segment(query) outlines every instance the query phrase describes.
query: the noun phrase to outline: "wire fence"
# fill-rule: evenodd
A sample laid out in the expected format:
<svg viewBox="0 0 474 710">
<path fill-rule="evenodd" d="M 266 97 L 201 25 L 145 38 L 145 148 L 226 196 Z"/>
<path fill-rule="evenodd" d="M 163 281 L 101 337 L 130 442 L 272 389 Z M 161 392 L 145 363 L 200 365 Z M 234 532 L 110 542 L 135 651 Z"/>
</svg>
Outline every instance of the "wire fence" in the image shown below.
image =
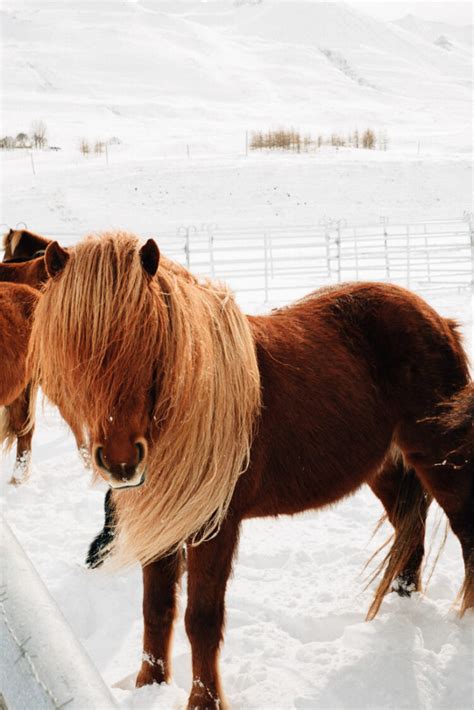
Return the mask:
<svg viewBox="0 0 474 710">
<path fill-rule="evenodd" d="M 321 285 L 353 280 L 372 280 L 392 282 L 420 291 L 451 288 L 460 289 L 474 288 L 474 219 L 472 213 L 465 213 L 462 218 L 392 225 L 385 217 L 377 224 L 348 224 L 346 220 L 323 219 L 314 225 L 243 227 L 222 227 L 214 223 L 180 226 L 173 230 L 159 233 L 159 246 L 165 254 L 186 266 L 195 273 L 227 282 L 239 294 L 253 295 L 266 302 L 277 300 L 287 292 L 307 292 Z M 45 234 L 66 246 L 80 240 L 81 234 L 52 232 L 45 230 Z M 154 234 L 141 234 L 145 239 Z"/>
</svg>

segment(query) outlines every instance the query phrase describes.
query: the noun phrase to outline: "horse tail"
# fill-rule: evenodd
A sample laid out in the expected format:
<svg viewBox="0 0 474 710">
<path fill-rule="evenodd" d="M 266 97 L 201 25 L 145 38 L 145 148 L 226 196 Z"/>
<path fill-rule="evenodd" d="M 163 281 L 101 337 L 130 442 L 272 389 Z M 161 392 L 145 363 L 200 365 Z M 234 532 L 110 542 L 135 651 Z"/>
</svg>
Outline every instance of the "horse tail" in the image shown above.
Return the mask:
<svg viewBox="0 0 474 710">
<path fill-rule="evenodd" d="M 10 421 L 9 410 L 7 406 L 0 406 L 0 448 L 4 447 L 7 451 L 12 446 L 16 439 L 16 433 L 12 430 Z"/>
<path fill-rule="evenodd" d="M 474 456 L 474 382 L 470 382 L 455 395 L 441 405 L 442 413 L 433 419 L 438 425 L 442 433 L 447 434 L 453 434 L 457 437 L 458 447 L 449 454 L 448 460 L 453 459 L 453 465 L 465 463 Z"/>
<path fill-rule="evenodd" d="M 370 579 L 367 586 L 371 583 L 383 573 L 365 620 L 372 620 L 377 614 L 382 603 L 384 596 L 392 589 L 402 595 L 409 595 L 414 589 L 403 589 L 404 574 L 419 543 L 424 537 L 426 512 L 432 500 L 421 484 L 414 470 L 410 468 L 405 468 L 402 485 L 400 487 L 391 518 L 391 522 L 395 529 L 394 535 L 376 551 L 369 561 L 393 539 L 393 543 L 389 551 L 377 567 Z M 377 529 L 388 518 L 386 513 L 379 523 Z"/>
</svg>

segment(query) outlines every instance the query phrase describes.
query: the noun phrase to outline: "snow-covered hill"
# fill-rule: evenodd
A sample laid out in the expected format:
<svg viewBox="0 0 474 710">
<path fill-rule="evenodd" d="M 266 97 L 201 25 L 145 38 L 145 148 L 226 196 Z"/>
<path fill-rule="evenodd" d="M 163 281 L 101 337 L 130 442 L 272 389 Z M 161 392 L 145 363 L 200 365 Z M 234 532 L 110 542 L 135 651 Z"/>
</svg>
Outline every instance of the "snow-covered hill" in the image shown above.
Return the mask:
<svg viewBox="0 0 474 710">
<path fill-rule="evenodd" d="M 408 14 L 393 23 L 396 25 L 424 39 L 431 43 L 436 43 L 440 37 L 445 37 L 453 49 L 464 51 L 466 53 L 472 52 L 472 48 L 474 43 L 474 25 L 469 25 L 462 27 L 436 21 L 432 21 L 420 18 L 412 14 Z"/>
<path fill-rule="evenodd" d="M 317 131 L 348 130 L 368 125 L 387 129 L 398 145 L 430 136 L 441 150 L 466 150 L 465 136 L 470 124 L 470 62 L 467 53 L 446 51 L 407 29 L 371 18 L 342 3 L 296 0 L 236 6 L 230 0 L 207 3 L 114 0 L 110 2 L 4 0 L 2 14 L 3 66 L 3 132 L 15 135 L 39 117 L 47 121 L 53 143 L 76 143 L 92 126 L 95 133 L 125 137 L 131 144 L 164 145 L 193 142 L 208 150 L 229 149 L 241 144 L 243 131 L 284 124 Z"/>
</svg>

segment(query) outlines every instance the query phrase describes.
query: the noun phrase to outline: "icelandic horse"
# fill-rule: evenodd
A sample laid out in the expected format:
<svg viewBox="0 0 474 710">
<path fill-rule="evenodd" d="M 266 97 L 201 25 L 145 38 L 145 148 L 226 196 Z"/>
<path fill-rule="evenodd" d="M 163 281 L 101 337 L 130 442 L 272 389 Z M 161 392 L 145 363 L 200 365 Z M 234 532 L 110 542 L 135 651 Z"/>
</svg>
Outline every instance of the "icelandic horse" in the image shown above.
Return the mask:
<svg viewBox="0 0 474 710">
<path fill-rule="evenodd" d="M 47 244 L 37 242 L 33 247 L 33 241 L 43 239 L 23 230 L 10 230 L 3 240 L 6 261 L 0 263 L 0 351 L 3 367 L 0 376 L 0 444 L 9 448 L 16 439 L 17 445 L 13 476 L 11 482 L 17 484 L 23 482 L 28 478 L 31 459 L 31 441 L 34 429 L 34 416 L 29 422 L 30 398 L 30 389 L 26 361 L 33 311 L 40 295 L 39 290 L 48 277 L 43 256 L 32 259 L 33 255 L 44 253 Z M 13 254 L 12 250 L 22 237 L 24 247 L 26 235 L 31 236 L 26 253 Z"/>
<path fill-rule="evenodd" d="M 0 446 L 10 447 L 17 440 L 16 457 L 11 483 L 21 483 L 28 478 L 31 455 L 31 442 L 35 420 L 29 417 L 29 411 L 32 410 L 30 399 L 30 369 L 27 365 L 28 344 L 31 330 L 34 310 L 40 297 L 39 292 L 31 287 L 14 283 L 0 283 L 0 361 L 3 365 L 0 369 Z"/>
<path fill-rule="evenodd" d="M 4 235 L 3 242 L 4 254 L 3 261 L 22 260 L 28 261 L 44 254 L 44 252 L 51 240 L 26 230 L 15 230 L 11 229 Z"/>
<path fill-rule="evenodd" d="M 0 263 L 0 281 L 10 281 L 29 285 L 40 290 L 49 277 L 46 271 L 44 260 L 44 253 L 51 240 L 26 230 L 10 230 L 3 238 L 4 254 L 3 262 Z M 90 461 L 88 453 L 88 447 L 83 432 L 76 423 L 72 412 L 67 412 L 64 407 L 60 413 L 72 430 L 80 456 L 86 467 L 90 467 Z"/>
<path fill-rule="evenodd" d="M 30 350 L 37 380 L 52 402 L 68 401 L 90 436 L 95 470 L 109 483 L 116 517 L 110 564 L 121 565 L 139 560 L 143 568 L 144 647 L 137 687 L 170 679 L 170 647 L 181 567 L 181 547 L 187 543 L 188 593 L 185 625 L 192 649 L 193 680 L 188 708 L 219 708 L 225 703 L 218 670 L 218 654 L 223 635 L 226 589 L 243 519 L 301 512 L 331 504 L 368 483 L 382 501 L 396 533 L 369 615 L 373 618 L 394 581 L 403 594 L 420 589 L 420 566 L 423 555 L 424 520 L 431 495 L 439 502 L 460 542 L 465 565 L 461 612 L 474 605 L 474 461 L 471 406 L 474 392 L 465 355 L 454 322 L 441 317 L 417 295 L 391 284 L 354 282 L 323 290 L 265 316 L 243 316 L 226 286 L 201 281 L 161 255 L 153 239 L 141 246 L 135 236 L 121 232 L 89 237 L 68 252 L 52 242 L 44 255 L 50 278 L 36 311 Z"/>
</svg>

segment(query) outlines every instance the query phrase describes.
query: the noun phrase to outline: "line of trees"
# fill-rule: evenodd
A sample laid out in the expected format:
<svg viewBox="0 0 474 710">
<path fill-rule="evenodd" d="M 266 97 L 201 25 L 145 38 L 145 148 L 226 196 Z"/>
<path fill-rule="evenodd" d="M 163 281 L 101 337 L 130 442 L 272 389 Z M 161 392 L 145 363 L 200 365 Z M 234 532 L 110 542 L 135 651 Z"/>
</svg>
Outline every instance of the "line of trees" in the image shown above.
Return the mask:
<svg viewBox="0 0 474 710">
<path fill-rule="evenodd" d="M 78 146 L 80 151 L 85 157 L 93 153 L 98 155 L 106 152 L 109 145 L 117 145 L 121 144 L 121 140 L 117 137 L 114 136 L 108 140 L 101 139 L 89 140 L 85 138 L 80 138 Z"/>
<path fill-rule="evenodd" d="M 22 132 L 18 133 L 16 137 L 6 136 L 0 139 L 0 149 L 8 150 L 29 148 L 44 149 L 48 145 L 47 134 L 47 127 L 44 121 L 38 120 L 32 123 L 29 134 Z"/>
<path fill-rule="evenodd" d="M 369 127 L 363 131 L 355 130 L 345 135 L 336 133 L 328 135 L 319 134 L 316 138 L 308 133 L 304 135 L 292 128 L 272 130 L 266 132 L 256 131 L 251 133 L 249 146 L 251 150 L 260 150 L 264 149 L 292 151 L 300 153 L 318 149 L 324 146 L 357 148 L 373 150 L 377 149 L 386 151 L 389 143 L 388 133 L 383 129 L 377 133 Z"/>
</svg>

